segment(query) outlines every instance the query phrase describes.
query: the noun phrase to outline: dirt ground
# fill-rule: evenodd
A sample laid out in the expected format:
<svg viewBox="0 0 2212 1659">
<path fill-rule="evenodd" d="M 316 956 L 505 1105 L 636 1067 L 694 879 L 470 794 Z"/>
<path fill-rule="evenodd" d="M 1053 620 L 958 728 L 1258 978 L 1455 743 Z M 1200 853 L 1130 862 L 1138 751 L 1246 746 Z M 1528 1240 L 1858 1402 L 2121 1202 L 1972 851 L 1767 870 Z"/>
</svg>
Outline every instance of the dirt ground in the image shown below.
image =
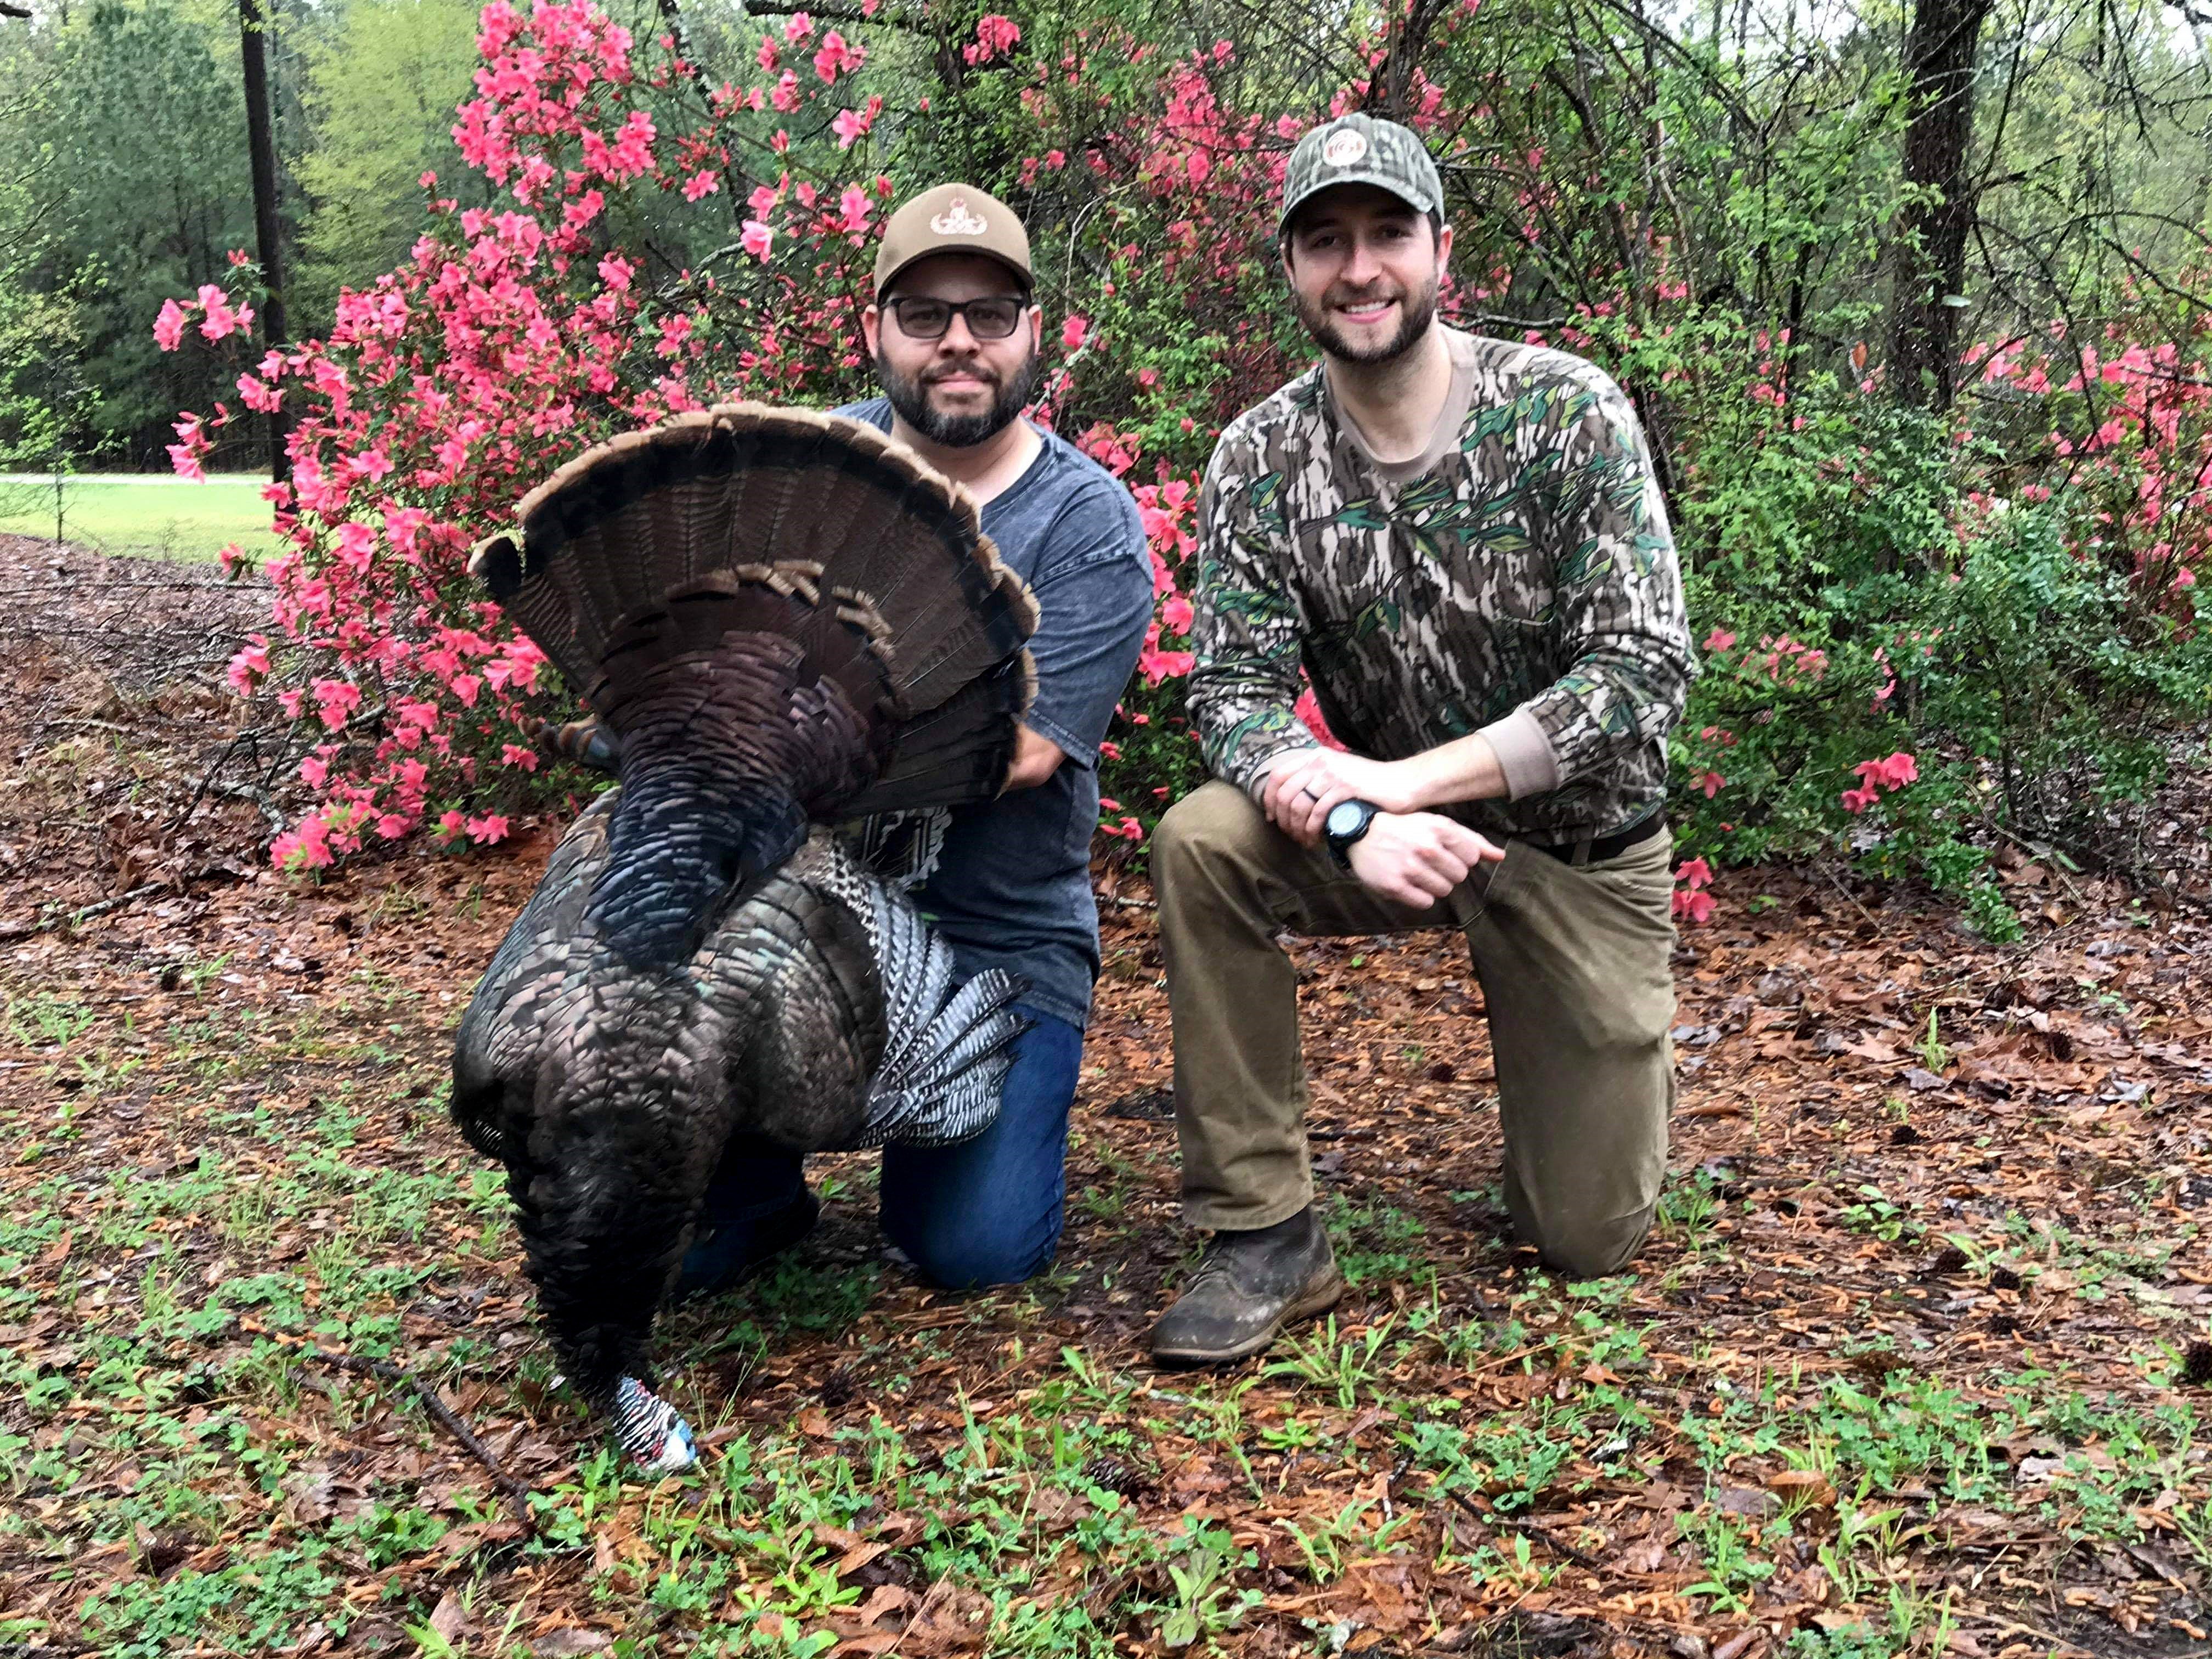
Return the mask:
<svg viewBox="0 0 2212 1659">
<path fill-rule="evenodd" d="M 1 1652 L 85 1653 L 1082 1652 L 1967 1655 L 2211 1653 L 2212 1480 L 2201 1434 L 2212 1364 L 2212 1058 L 2203 913 L 2023 858 L 2008 872 L 2030 937 L 1990 947 L 1924 898 L 1823 870 L 1724 873 L 1719 914 L 1679 951 L 1680 1095 L 1662 1219 L 1632 1275 L 1566 1286 L 1508 1238 L 1497 1199 L 1498 1127 L 1480 990 L 1451 935 L 1298 945 L 1317 1173 L 1352 1291 L 1329 1324 L 1220 1376 L 1156 1372 L 1142 1338 L 1196 1251 L 1178 1218 L 1165 1001 L 1146 892 L 1116 884 L 1071 1156 L 1069 1224 L 1058 1267 L 1029 1287 L 962 1297 L 932 1291 L 880 1254 L 866 1158 L 820 1159 L 825 1224 L 780 1267 L 722 1301 L 663 1322 L 670 1389 L 711 1447 L 701 1473 L 656 1486 L 627 1480 L 551 1380 L 497 1183 L 443 1119 L 452 1024 L 561 828 L 558 815 L 492 851 L 405 851 L 303 886 L 272 876 L 258 848 L 288 811 L 291 756 L 221 688 L 222 666 L 266 596 L 206 574 L 0 538 L 0 1109 L 11 1154 L 0 1256 Z M 2202 866 L 2192 772 L 2166 839 Z M 500 1483 L 530 1490 L 526 1528 Z"/>
</svg>

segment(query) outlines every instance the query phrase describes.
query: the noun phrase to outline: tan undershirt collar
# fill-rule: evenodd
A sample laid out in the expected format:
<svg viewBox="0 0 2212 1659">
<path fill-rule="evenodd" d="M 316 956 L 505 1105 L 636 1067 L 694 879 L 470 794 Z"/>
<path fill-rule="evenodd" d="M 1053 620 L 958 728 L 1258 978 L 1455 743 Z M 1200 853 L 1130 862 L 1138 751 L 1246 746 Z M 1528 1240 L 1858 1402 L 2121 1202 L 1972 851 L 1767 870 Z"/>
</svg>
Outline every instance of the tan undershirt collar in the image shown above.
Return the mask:
<svg viewBox="0 0 2212 1659">
<path fill-rule="evenodd" d="M 1338 422 L 1370 470 L 1382 480 L 1395 485 L 1424 475 L 1444 455 L 1456 446 L 1462 428 L 1472 405 L 1475 383 L 1475 343 L 1471 336 L 1448 327 L 1442 330 L 1452 365 L 1452 375 L 1447 395 L 1424 450 L 1413 458 L 1401 462 L 1386 462 L 1377 459 L 1355 420 L 1331 392 L 1330 405 Z"/>
</svg>

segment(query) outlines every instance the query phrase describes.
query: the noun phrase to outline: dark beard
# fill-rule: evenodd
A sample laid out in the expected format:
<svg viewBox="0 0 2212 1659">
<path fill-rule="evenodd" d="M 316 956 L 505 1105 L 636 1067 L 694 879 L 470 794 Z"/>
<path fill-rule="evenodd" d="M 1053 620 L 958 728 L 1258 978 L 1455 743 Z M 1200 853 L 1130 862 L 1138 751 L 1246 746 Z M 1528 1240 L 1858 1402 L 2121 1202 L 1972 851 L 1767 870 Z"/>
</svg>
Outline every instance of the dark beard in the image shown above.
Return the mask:
<svg viewBox="0 0 2212 1659">
<path fill-rule="evenodd" d="M 1369 365 L 1386 364 L 1403 356 L 1428 331 L 1437 308 L 1437 285 L 1432 282 L 1422 293 L 1407 295 L 1401 305 L 1401 324 L 1393 337 L 1379 348 L 1354 349 L 1329 319 L 1325 308 L 1310 308 L 1304 296 L 1292 289 L 1294 306 L 1299 321 L 1324 352 L 1339 361 Z"/>
<path fill-rule="evenodd" d="M 927 399 L 927 386 L 923 380 L 899 376 L 880 350 L 874 360 L 878 382 L 897 415 L 927 440 L 946 448 L 969 448 L 988 441 L 1012 422 L 1029 403 L 1039 375 L 1039 355 L 1032 351 L 1008 378 L 1000 383 L 989 410 L 978 415 L 948 415 L 933 410 Z M 980 363 L 968 365 L 968 372 L 989 380 L 993 372 Z"/>
</svg>

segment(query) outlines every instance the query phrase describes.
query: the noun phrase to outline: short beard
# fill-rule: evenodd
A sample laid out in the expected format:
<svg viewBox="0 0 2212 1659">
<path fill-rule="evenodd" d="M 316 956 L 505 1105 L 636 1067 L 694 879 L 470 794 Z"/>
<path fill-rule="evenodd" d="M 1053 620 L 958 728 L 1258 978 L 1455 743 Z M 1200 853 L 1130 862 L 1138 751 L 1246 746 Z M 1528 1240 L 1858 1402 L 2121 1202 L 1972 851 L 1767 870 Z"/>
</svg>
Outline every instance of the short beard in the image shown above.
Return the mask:
<svg viewBox="0 0 2212 1659">
<path fill-rule="evenodd" d="M 1030 399 L 1039 375 L 1040 358 L 1033 349 L 1004 381 L 1000 381 L 988 411 L 972 415 L 948 415 L 933 409 L 928 400 L 928 387 L 923 380 L 900 376 L 879 349 L 874 362 L 880 386 L 897 415 L 930 442 L 946 448 L 970 448 L 992 438 L 1017 418 Z M 981 378 L 993 379 L 992 370 L 979 362 L 967 365 L 967 371 Z"/>
<path fill-rule="evenodd" d="M 1392 362 L 1405 355 L 1427 333 L 1437 311 L 1438 285 L 1433 279 L 1422 292 L 1407 294 L 1401 302 L 1401 324 L 1394 336 L 1380 347 L 1354 348 L 1330 319 L 1326 306 L 1313 307 L 1293 288 L 1294 309 L 1303 326 L 1327 355 L 1341 362 L 1372 366 Z"/>
</svg>

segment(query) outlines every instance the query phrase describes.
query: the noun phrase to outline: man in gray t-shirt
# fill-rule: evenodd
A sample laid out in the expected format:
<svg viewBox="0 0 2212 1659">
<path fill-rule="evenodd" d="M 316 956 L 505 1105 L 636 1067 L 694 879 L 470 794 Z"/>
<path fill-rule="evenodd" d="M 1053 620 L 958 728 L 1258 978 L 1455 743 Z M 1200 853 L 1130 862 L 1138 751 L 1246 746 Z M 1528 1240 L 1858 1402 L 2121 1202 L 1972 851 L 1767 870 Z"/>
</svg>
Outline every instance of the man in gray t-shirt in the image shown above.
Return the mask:
<svg viewBox="0 0 2212 1659">
<path fill-rule="evenodd" d="M 1030 642 L 1038 682 L 1004 793 L 906 836 L 935 855 L 915 895 L 967 972 L 1002 966 L 1028 983 L 1020 1006 L 1030 1021 L 1004 1086 L 1000 1117 L 982 1136 L 951 1147 L 885 1149 L 880 1212 L 885 1231 L 930 1279 L 954 1287 L 1020 1281 L 1051 1262 L 1063 1222 L 1065 1139 L 1100 951 L 1087 860 L 1098 812 L 1097 751 L 1144 641 L 1153 591 L 1140 520 L 1128 493 L 1102 467 L 1021 416 L 1035 386 L 1042 328 L 1024 229 L 1010 209 L 974 187 L 947 184 L 913 198 L 888 221 L 864 328 L 884 396 L 837 410 L 884 428 L 977 497 L 982 529 L 1036 597 L 1041 621 Z M 817 1213 L 797 1157 L 753 1143 L 733 1146 L 715 1176 L 678 1291 L 711 1291 L 805 1234 Z"/>
</svg>

